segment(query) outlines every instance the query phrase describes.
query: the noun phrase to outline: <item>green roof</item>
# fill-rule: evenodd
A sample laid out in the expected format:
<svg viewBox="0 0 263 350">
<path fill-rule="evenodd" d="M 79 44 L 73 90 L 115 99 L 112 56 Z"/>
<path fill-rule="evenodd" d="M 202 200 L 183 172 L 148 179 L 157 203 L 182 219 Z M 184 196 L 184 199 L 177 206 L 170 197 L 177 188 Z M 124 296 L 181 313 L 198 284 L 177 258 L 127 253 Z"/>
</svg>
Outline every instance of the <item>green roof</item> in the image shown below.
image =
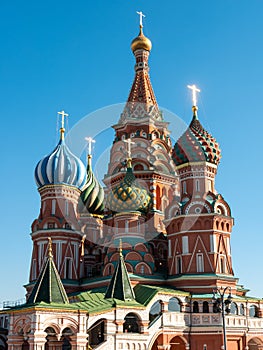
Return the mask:
<svg viewBox="0 0 263 350">
<path fill-rule="evenodd" d="M 26 304 L 28 305 L 42 302 L 50 304 L 50 303 L 63 304 L 69 304 L 68 298 L 62 283 L 60 277 L 53 260 L 52 252 L 50 251 L 46 262 L 28 299 Z"/>
<path fill-rule="evenodd" d="M 118 264 L 115 269 L 113 274 L 109 285 L 105 294 L 105 299 L 112 298 L 124 301 L 129 300 L 134 300 L 135 298 L 134 292 L 130 282 L 129 276 L 126 267 L 122 253 L 123 252 L 120 252 L 120 256 Z"/>
</svg>

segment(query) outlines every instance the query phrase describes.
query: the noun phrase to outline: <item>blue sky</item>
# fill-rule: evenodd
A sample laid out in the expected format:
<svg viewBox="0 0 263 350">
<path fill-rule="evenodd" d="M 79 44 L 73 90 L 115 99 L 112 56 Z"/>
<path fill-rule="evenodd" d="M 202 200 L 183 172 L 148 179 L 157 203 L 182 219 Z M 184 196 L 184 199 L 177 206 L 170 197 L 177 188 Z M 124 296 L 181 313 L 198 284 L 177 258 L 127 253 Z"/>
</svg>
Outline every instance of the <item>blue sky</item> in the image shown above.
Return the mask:
<svg viewBox="0 0 263 350">
<path fill-rule="evenodd" d="M 240 279 L 240 283 L 251 289 L 250 295 L 263 296 L 263 285 L 261 271 L 263 238 L 261 225 L 262 207 L 262 141 L 263 50 L 262 46 L 263 28 L 262 20 L 263 2 L 258 0 L 212 0 L 158 1 L 154 0 L 82 1 L 1 1 L 0 10 L 0 30 L 1 34 L 0 57 L 0 109 L 2 128 L 0 142 L 2 158 L 1 167 L 1 252 L 0 256 L 1 276 L 0 301 L 20 299 L 24 296 L 23 284 L 27 283 L 31 251 L 30 225 L 37 216 L 39 209 L 39 197 L 33 177 L 34 168 L 38 160 L 53 149 L 57 141 L 57 111 L 64 109 L 70 114 L 68 125 L 70 129 L 86 115 L 105 107 L 125 102 L 131 86 L 134 74 L 134 58 L 130 49 L 130 42 L 138 33 L 138 10 L 145 12 L 144 32 L 152 40 L 153 46 L 150 58 L 151 80 L 159 105 L 179 116 L 187 124 L 191 118 L 191 98 L 186 86 L 194 83 L 200 87 L 199 116 L 202 123 L 217 139 L 221 146 L 223 157 L 219 166 L 216 184 L 217 189 L 230 204 L 235 221 L 232 237 L 232 254 L 235 273 Z M 119 115 L 118 108 L 110 107 L 111 117 L 105 123 L 106 128 L 111 120 L 117 122 Z M 176 120 L 168 113 L 167 120 L 171 122 L 171 129 L 177 129 Z M 105 144 L 97 142 L 96 151 L 97 156 L 102 152 Z M 111 143 L 111 133 L 107 131 L 107 146 Z M 91 132 L 87 125 L 87 135 Z"/>
</svg>

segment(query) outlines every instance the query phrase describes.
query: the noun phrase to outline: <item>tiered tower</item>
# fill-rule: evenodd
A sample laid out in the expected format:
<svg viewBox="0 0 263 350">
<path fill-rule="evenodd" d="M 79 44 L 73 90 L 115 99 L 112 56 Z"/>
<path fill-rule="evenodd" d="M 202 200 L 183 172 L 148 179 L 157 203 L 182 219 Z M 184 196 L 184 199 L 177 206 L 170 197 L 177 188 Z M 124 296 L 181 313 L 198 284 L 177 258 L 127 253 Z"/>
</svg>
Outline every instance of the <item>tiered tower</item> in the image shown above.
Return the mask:
<svg viewBox="0 0 263 350">
<path fill-rule="evenodd" d="M 190 125 L 174 146 L 173 157 L 180 180 L 180 201 L 172 203 L 166 212 L 166 221 L 168 236 L 168 261 L 170 282 L 179 288 L 197 292 L 206 292 L 218 285 L 228 285 L 235 290 L 236 282 L 232 267 L 230 244 L 230 236 L 233 224 L 230 209 L 228 205 L 221 195 L 215 191 L 215 178 L 221 155 L 218 143 L 202 126 L 198 118 L 197 111 L 196 94 L 199 90 L 193 85 L 189 87 L 193 90 L 193 117 Z"/>
<path fill-rule="evenodd" d="M 175 167 L 171 156 L 172 148 L 168 127 L 168 123 L 164 121 L 162 114 L 159 108 L 150 82 L 148 60 L 152 45 L 150 40 L 143 33 L 142 16 L 141 18 L 139 35 L 131 42 L 131 47 L 136 60 L 134 81 L 123 112 L 118 123 L 112 127 L 115 129 L 115 139 L 111 150 L 108 171 L 104 179 L 106 195 L 111 198 L 111 192 L 121 188 L 121 184 L 126 181 L 128 177 L 133 176 L 148 193 L 151 198 L 151 202 L 142 212 L 133 205 L 129 208 L 126 198 L 122 198 L 122 205 L 114 206 L 112 201 L 107 200 L 107 217 L 104 222 L 109 232 L 111 227 L 118 225 L 126 227 L 125 232 L 133 232 L 137 222 L 143 231 L 144 239 L 151 242 L 149 246 L 151 254 L 155 256 L 154 266 L 151 270 L 151 274 L 155 271 L 164 270 L 167 250 L 166 229 L 163 223 L 165 209 L 172 200 L 174 192 L 178 191 L 178 181 L 175 171 Z M 127 151 L 126 144 L 128 140 L 130 148 L 132 163 L 127 164 Z M 123 237 L 124 251 L 125 249 L 125 241 Z M 116 233 L 112 230 L 112 237 Z"/>
</svg>

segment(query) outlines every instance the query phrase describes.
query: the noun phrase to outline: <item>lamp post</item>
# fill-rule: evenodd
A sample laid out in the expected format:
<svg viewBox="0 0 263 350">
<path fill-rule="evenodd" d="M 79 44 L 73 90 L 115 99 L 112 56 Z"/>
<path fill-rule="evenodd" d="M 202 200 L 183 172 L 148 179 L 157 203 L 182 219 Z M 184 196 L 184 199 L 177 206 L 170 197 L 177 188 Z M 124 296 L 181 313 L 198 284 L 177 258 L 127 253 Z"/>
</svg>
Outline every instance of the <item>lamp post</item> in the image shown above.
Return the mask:
<svg viewBox="0 0 263 350">
<path fill-rule="evenodd" d="M 213 290 L 213 300 L 215 300 L 217 304 L 216 307 L 216 312 L 220 312 L 222 314 L 223 332 L 223 350 L 227 350 L 226 328 L 225 321 L 225 313 L 229 314 L 230 310 L 229 305 L 231 304 L 232 298 L 231 291 L 231 287 L 221 287 Z M 225 295 L 228 290 L 230 292 L 229 293 L 226 299 Z"/>
</svg>

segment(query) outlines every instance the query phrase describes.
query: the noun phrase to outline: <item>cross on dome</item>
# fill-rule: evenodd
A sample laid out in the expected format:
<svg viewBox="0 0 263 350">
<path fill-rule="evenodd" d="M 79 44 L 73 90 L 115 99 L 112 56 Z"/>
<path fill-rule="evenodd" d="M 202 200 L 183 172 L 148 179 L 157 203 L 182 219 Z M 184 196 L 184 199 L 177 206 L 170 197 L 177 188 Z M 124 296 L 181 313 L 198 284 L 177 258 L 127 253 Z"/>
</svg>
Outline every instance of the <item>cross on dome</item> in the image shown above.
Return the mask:
<svg viewBox="0 0 263 350">
<path fill-rule="evenodd" d="M 63 110 L 57 113 L 60 115 L 61 115 L 61 128 L 65 129 L 64 128 L 65 117 L 67 117 L 70 115 L 64 112 L 66 111 Z"/>
<path fill-rule="evenodd" d="M 88 145 L 88 155 L 91 155 L 92 143 L 93 143 L 97 142 L 93 139 L 91 138 L 93 137 L 86 137 L 85 140 L 87 141 Z"/>
<path fill-rule="evenodd" d="M 140 20 L 140 26 L 142 29 L 143 25 L 143 17 L 147 17 L 141 12 L 143 11 L 137 11 L 138 16 L 139 14 Z"/>
<path fill-rule="evenodd" d="M 123 141 L 126 143 L 127 143 L 127 150 L 128 158 L 131 158 L 131 145 L 136 143 L 134 142 L 129 138 L 129 139 Z"/>
<path fill-rule="evenodd" d="M 197 88 L 195 84 L 191 85 L 187 85 L 188 88 L 192 90 L 192 96 L 193 106 L 195 106 L 196 108 L 197 104 L 197 92 L 200 92 L 201 90 Z"/>
<path fill-rule="evenodd" d="M 57 112 L 59 116 L 60 114 L 61 118 L 61 122 L 60 135 L 62 141 L 64 138 L 64 134 L 65 130 L 64 125 L 65 121 L 65 117 L 67 117 L 70 115 L 64 112 L 66 111 L 63 110 L 59 112 Z"/>
</svg>

